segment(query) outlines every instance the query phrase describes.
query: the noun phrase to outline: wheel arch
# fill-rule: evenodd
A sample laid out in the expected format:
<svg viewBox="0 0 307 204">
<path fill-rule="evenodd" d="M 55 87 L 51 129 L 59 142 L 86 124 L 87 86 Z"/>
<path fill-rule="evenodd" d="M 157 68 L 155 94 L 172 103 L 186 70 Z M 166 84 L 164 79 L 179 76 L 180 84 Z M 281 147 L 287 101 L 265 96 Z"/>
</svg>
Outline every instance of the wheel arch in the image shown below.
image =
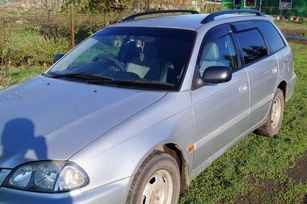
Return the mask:
<svg viewBox="0 0 307 204">
<path fill-rule="evenodd" d="M 287 82 L 284 80 L 280 82 L 277 88 L 281 89 L 283 93 L 284 97 L 285 101 L 286 100 L 287 92 Z"/>
<path fill-rule="evenodd" d="M 170 154 L 177 162 L 178 165 L 180 170 L 180 178 L 181 188 L 181 192 L 185 192 L 188 191 L 190 183 L 189 169 L 188 166 L 187 159 L 183 153 L 183 151 L 179 146 L 179 145 L 172 143 L 165 143 L 167 144 L 162 144 L 155 148 L 155 151 L 159 151 Z"/>
<path fill-rule="evenodd" d="M 139 162 L 138 166 L 135 171 L 136 171 L 132 178 L 130 183 L 129 185 L 129 189 L 126 204 L 130 200 L 131 196 L 131 191 L 134 187 L 136 181 L 135 178 L 138 177 L 138 172 L 141 167 L 148 162 L 148 158 L 149 159 L 154 155 L 158 153 L 164 153 L 168 154 L 175 159 L 179 167 L 180 173 L 180 192 L 184 192 L 188 191 L 191 179 L 190 178 L 189 173 L 189 169 L 186 156 L 185 156 L 183 151 L 180 147 L 180 146 L 174 143 L 165 143 L 161 144 L 158 144 L 151 149 L 144 155 L 142 160 Z"/>
<path fill-rule="evenodd" d="M 139 169 L 143 164 L 147 162 L 148 158 L 150 158 L 152 155 L 158 153 L 156 152 L 161 152 L 166 153 L 173 157 L 176 160 L 179 167 L 180 173 L 180 191 L 182 192 L 186 192 L 188 191 L 191 180 L 189 172 L 189 169 L 188 160 L 184 153 L 183 149 L 178 145 L 174 143 L 168 142 L 169 143 L 165 143 L 159 144 L 154 147 L 144 155 L 143 159 L 140 161 L 135 173 L 134 176 L 136 176 Z M 129 185 L 133 185 L 134 179 L 132 179 L 132 183 Z"/>
</svg>

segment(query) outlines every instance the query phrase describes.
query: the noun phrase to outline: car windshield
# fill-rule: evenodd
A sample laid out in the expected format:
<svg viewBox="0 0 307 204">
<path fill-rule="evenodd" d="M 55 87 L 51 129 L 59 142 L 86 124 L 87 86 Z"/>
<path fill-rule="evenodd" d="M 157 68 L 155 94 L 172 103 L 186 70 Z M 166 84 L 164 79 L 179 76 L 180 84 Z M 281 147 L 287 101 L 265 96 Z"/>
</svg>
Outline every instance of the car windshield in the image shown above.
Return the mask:
<svg viewBox="0 0 307 204">
<path fill-rule="evenodd" d="M 77 79 L 82 82 L 82 81 L 105 84 L 112 84 L 137 87 L 148 87 L 152 88 L 159 87 L 177 89 L 182 79 L 189 61 L 195 38 L 195 32 L 193 31 L 178 29 L 154 28 L 142 28 L 114 27 L 104 29 L 86 40 L 57 62 L 45 75 L 49 77 L 70 79 L 71 78 Z"/>
</svg>

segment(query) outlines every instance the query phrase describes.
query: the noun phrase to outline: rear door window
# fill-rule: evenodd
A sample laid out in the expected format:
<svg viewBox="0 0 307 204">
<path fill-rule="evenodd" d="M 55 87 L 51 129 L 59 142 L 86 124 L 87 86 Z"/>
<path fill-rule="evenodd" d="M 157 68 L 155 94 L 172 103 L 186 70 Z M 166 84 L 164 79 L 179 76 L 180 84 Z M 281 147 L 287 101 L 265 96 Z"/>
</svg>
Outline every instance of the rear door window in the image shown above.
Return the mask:
<svg viewBox="0 0 307 204">
<path fill-rule="evenodd" d="M 251 29 L 253 30 L 248 30 L 240 32 L 235 34 L 239 44 L 243 56 L 244 62 L 245 64 L 249 64 L 255 61 L 268 55 L 268 51 L 264 40 L 262 36 L 257 29 Z"/>
<path fill-rule="evenodd" d="M 255 21 L 254 23 L 256 24 L 260 31 L 263 35 L 267 41 L 273 53 L 285 47 L 285 44 L 279 33 L 276 29 L 270 22 L 262 21 Z"/>
</svg>

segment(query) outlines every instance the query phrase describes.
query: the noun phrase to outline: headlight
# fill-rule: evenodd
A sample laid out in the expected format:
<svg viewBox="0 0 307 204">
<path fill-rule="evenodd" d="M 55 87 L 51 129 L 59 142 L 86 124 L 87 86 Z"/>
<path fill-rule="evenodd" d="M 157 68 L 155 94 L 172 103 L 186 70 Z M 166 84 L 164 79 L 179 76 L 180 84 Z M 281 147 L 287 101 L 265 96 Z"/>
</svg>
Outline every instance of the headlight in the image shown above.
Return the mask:
<svg viewBox="0 0 307 204">
<path fill-rule="evenodd" d="M 82 187 L 88 184 L 89 180 L 87 174 L 78 166 L 74 163 L 70 162 L 58 161 L 41 161 L 37 162 L 33 162 L 24 164 L 17 167 L 11 172 L 4 182 L 3 187 L 11 188 L 29 191 L 55 193 L 71 191 L 71 190 Z"/>
</svg>

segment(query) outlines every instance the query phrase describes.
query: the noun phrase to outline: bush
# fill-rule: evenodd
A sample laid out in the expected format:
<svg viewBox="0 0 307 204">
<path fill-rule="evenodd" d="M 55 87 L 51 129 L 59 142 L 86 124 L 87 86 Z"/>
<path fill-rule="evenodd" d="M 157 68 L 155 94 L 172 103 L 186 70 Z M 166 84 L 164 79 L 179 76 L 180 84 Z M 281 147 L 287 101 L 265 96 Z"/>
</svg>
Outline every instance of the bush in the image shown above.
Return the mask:
<svg viewBox="0 0 307 204">
<path fill-rule="evenodd" d="M 75 35 L 75 40 L 76 44 L 78 44 L 96 32 L 102 27 L 96 24 L 92 25 L 90 23 L 86 22 L 85 22 L 76 28 Z"/>
<path fill-rule="evenodd" d="M 206 4 L 201 8 L 200 12 L 201 10 L 201 13 L 212 13 L 222 10 L 222 9 L 221 5 L 215 4 Z"/>
<path fill-rule="evenodd" d="M 59 38 L 65 38 L 69 39 L 70 35 L 70 31 L 68 27 L 66 26 L 64 26 L 56 22 L 50 22 L 45 24 L 44 24 L 40 26 L 39 27 L 38 29 L 41 34 L 46 38 L 48 39 L 52 39 L 56 40 Z"/>
<path fill-rule="evenodd" d="M 0 64 L 7 64 L 10 66 L 26 66 L 39 65 L 48 66 L 52 64 L 53 60 L 53 55 L 58 52 L 66 53 L 69 49 L 69 40 L 62 38 L 54 38 L 50 39 L 46 38 L 38 32 L 34 31 L 28 31 L 24 29 L 14 29 L 6 33 L 6 37 L 7 43 L 0 43 Z"/>
</svg>

